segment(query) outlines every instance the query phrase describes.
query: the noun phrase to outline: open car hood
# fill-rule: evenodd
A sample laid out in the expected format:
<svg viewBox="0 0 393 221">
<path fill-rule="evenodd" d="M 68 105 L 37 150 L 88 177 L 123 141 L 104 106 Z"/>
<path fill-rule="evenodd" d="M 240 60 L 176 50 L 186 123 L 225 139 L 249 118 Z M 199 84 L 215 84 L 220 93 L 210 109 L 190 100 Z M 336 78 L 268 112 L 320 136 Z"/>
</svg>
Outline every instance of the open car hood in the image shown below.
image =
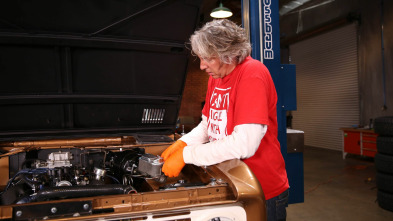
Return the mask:
<svg viewBox="0 0 393 221">
<path fill-rule="evenodd" d="M 2 78 L 0 82 L 0 141 L 47 139 L 66 137 L 100 136 L 129 134 L 133 132 L 163 134 L 174 131 L 176 123 L 187 70 L 188 52 L 185 45 L 196 26 L 199 18 L 200 0 L 161 0 L 115 1 L 97 0 L 75 1 L 64 0 L 56 1 L 45 0 L 37 1 L 15 1 L 8 0 L 0 2 L 0 65 Z"/>
</svg>

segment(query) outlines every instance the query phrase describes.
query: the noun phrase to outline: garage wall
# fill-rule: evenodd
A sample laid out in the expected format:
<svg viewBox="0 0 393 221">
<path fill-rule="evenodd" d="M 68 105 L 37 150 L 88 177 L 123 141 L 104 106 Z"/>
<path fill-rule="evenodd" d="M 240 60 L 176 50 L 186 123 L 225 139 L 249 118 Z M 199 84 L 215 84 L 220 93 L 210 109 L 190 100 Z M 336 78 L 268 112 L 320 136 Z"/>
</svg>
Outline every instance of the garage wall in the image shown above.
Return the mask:
<svg viewBox="0 0 393 221">
<path fill-rule="evenodd" d="M 359 48 L 360 76 L 360 91 L 363 122 L 367 122 L 371 118 L 379 116 L 393 115 L 393 13 L 393 1 L 389 0 L 383 0 L 384 5 L 383 12 L 384 31 L 383 35 L 384 47 L 384 54 L 382 57 L 381 44 L 381 9 L 380 0 L 373 3 L 366 4 L 365 2 L 374 2 L 372 1 L 361 1 L 365 12 L 362 14 L 362 24 L 360 27 L 360 42 L 361 44 Z M 386 99 L 386 103 L 387 109 L 383 111 L 384 99 Z M 382 58 L 384 61 L 384 73 L 383 72 L 383 67 Z M 374 13 L 365 13 L 369 11 Z M 383 80 L 385 77 L 385 83 Z"/>
<path fill-rule="evenodd" d="M 355 20 L 359 21 L 358 44 L 359 78 L 358 82 L 359 86 L 359 104 L 360 110 L 359 125 L 369 125 L 369 120 L 381 116 L 393 115 L 393 12 L 393 1 L 385 0 L 337 0 L 328 4 L 322 5 L 302 12 L 301 19 L 299 19 L 299 12 L 288 14 L 280 18 L 281 48 L 285 51 L 281 54 L 288 57 L 282 57 L 282 63 L 294 63 L 290 58 L 290 52 L 287 50 L 290 44 L 318 35 L 347 24 Z M 382 56 L 381 41 L 381 17 L 383 18 L 384 24 L 383 42 L 385 48 L 384 53 Z M 311 6 L 305 5 L 301 10 Z M 385 4 L 381 10 L 381 3 Z M 382 109 L 384 105 L 388 109 Z M 301 31 L 298 27 L 302 27 Z M 382 58 L 385 64 L 383 65 Z"/>
<path fill-rule="evenodd" d="M 209 76 L 206 72 L 200 70 L 199 65 L 199 59 L 194 56 L 190 56 L 188 66 L 187 76 L 180 109 L 179 116 L 179 129 L 177 130 L 180 134 L 182 131 L 182 124 L 185 128 L 185 132 L 189 132 L 193 128 L 199 124 L 201 118 L 202 112 L 202 107 L 201 103 L 205 100 L 207 87 Z"/>
<path fill-rule="evenodd" d="M 351 24 L 305 40 L 290 45 L 290 51 L 292 62 L 296 64 L 297 110 L 292 112 L 293 116 L 292 123 L 293 128 L 299 129 L 305 132 L 305 145 L 340 150 L 342 145 L 342 133 L 338 128 L 350 125 L 357 125 L 359 121 L 358 67 L 357 56 L 357 23 Z"/>
</svg>

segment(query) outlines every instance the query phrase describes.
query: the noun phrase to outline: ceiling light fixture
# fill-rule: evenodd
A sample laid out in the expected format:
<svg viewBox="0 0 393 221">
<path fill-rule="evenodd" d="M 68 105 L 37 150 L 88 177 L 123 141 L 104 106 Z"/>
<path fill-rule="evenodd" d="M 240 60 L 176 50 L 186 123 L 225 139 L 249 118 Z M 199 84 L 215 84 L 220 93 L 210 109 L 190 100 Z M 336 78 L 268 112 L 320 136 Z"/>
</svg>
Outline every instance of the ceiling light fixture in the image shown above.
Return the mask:
<svg viewBox="0 0 393 221">
<path fill-rule="evenodd" d="M 223 6 L 222 2 L 220 2 L 219 7 L 216 8 L 212 10 L 212 12 L 210 14 L 211 17 L 216 18 L 227 18 L 233 15 L 233 14 L 230 9 L 227 8 Z"/>
</svg>

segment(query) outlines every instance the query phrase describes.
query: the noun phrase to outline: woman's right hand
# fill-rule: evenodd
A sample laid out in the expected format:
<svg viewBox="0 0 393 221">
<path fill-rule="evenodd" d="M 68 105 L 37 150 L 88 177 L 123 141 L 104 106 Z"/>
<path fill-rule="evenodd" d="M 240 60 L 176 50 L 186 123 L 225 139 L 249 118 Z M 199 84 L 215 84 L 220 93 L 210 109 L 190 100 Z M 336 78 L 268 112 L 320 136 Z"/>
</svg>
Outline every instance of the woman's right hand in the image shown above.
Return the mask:
<svg viewBox="0 0 393 221">
<path fill-rule="evenodd" d="M 183 148 L 188 145 L 186 143 L 180 140 L 177 140 L 177 141 L 167 148 L 161 155 L 161 156 L 164 160 L 164 161 L 170 157 L 172 153 L 173 153 L 178 150 L 178 149 Z"/>
</svg>

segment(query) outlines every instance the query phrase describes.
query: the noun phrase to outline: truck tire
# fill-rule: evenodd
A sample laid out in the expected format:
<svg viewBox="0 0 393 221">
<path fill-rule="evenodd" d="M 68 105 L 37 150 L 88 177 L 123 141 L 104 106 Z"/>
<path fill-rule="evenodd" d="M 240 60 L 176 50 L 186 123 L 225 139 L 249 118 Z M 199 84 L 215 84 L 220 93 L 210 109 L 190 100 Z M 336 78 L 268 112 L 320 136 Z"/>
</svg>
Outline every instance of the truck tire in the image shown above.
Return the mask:
<svg viewBox="0 0 393 221">
<path fill-rule="evenodd" d="M 381 117 L 375 118 L 374 123 L 374 127 L 375 133 L 379 134 L 377 135 L 388 136 L 393 136 L 393 116 L 384 116 L 386 117 Z"/>
<path fill-rule="evenodd" d="M 392 174 L 388 174 L 382 173 L 377 172 L 376 177 L 376 183 L 378 190 L 380 190 L 389 193 L 393 194 L 393 176 Z"/>
<path fill-rule="evenodd" d="M 381 153 L 377 153 L 374 160 L 377 171 L 386 173 L 391 174 L 393 173 L 393 156 L 389 155 L 386 155 Z"/>
<path fill-rule="evenodd" d="M 389 137 L 379 136 L 377 138 L 377 151 L 380 153 L 391 155 L 393 155 L 393 137 Z"/>
<path fill-rule="evenodd" d="M 382 208 L 391 211 L 393 211 L 393 194 L 387 193 L 382 191 L 378 191 L 377 196 L 378 205 Z"/>
</svg>

